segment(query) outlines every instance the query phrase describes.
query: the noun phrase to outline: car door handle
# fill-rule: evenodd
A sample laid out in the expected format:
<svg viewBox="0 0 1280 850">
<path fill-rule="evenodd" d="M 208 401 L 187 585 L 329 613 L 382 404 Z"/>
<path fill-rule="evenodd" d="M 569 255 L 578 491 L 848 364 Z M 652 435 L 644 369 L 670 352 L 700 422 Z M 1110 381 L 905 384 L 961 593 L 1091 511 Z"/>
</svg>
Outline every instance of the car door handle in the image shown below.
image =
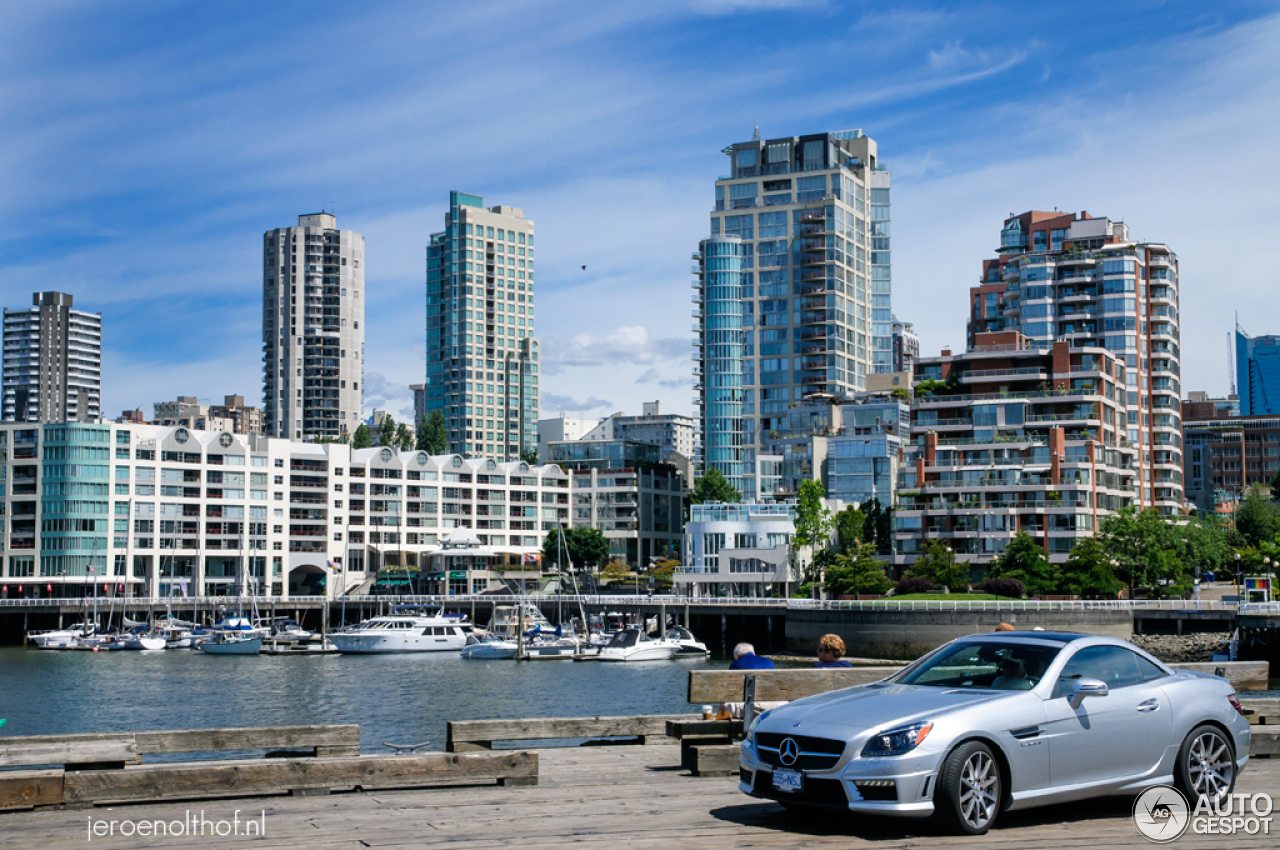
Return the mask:
<svg viewBox="0 0 1280 850">
<path fill-rule="evenodd" d="M 1150 699 L 1139 704 L 1137 708 L 1138 712 L 1149 712 L 1157 710 L 1160 708 L 1158 699 Z"/>
</svg>

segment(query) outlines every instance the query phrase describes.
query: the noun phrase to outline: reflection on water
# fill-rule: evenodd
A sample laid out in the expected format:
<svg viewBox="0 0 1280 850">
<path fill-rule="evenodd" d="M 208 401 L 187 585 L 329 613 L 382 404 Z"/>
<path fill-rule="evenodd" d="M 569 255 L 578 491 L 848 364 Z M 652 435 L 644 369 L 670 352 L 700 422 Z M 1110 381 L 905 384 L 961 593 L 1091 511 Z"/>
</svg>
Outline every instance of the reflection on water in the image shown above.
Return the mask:
<svg viewBox="0 0 1280 850">
<path fill-rule="evenodd" d="M 688 660 L 644 663 L 464 661 L 455 653 L 356 656 L 272 657 L 209 656 L 197 651 L 117 652 L 104 653 L 47 651 L 0 647 L 0 718 L 7 718 L 4 735 L 283 725 L 306 723 L 359 723 L 364 751 L 384 751 L 382 741 L 423 743 L 443 749 L 447 720 L 624 714 L 682 713 L 697 710 L 686 702 L 687 670 L 725 668 L 726 662 Z"/>
</svg>

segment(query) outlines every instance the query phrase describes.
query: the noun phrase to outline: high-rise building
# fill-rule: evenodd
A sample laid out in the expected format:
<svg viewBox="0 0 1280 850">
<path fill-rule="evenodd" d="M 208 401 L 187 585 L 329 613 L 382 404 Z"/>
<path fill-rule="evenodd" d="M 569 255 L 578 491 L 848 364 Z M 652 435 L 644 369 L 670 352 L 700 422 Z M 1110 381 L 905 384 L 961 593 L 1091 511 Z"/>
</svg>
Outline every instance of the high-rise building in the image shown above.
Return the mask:
<svg viewBox="0 0 1280 850">
<path fill-rule="evenodd" d="M 1183 508 L 1178 257 L 1163 243 L 1134 243 L 1124 222 L 1071 213 L 1031 211 L 1005 219 L 997 259 L 984 260 L 981 283 L 970 290 L 969 347 L 973 347 L 979 333 L 1016 329 L 1037 348 L 1064 340 L 1074 347 L 1104 348 L 1117 356 L 1124 368 L 1125 423 L 1115 423 L 1123 444 L 1139 448 L 1133 504 L 1140 509 L 1154 508 L 1169 516 Z"/>
<path fill-rule="evenodd" d="M 743 411 L 744 321 L 747 302 L 743 299 L 742 240 L 737 236 L 713 236 L 699 243 L 699 252 L 693 256 L 699 261 L 698 278 L 694 284 L 699 305 L 692 313 L 698 321 L 694 343 L 698 350 L 694 372 L 700 436 L 694 457 L 697 468 L 704 473 L 712 469 L 719 471 L 733 487 L 742 492 L 745 482 Z"/>
<path fill-rule="evenodd" d="M 741 456 L 743 494 L 756 495 L 755 460 L 762 439 L 791 405 L 814 393 L 848 397 L 864 389 L 867 374 L 893 370 L 890 253 L 890 175 L 877 160 L 877 143 L 857 130 L 771 139 L 734 143 L 723 150 L 730 158 L 730 176 L 716 181 L 711 238 L 737 237 L 741 243 L 742 376 L 740 444 L 730 437 L 717 451 Z M 710 390 L 712 354 L 704 337 L 701 346 L 700 398 Z M 700 333 L 709 329 L 704 291 Z M 703 442 L 726 438 L 703 430 Z M 709 417 L 704 408 L 703 419 L 734 420 L 735 416 Z"/>
<path fill-rule="evenodd" d="M 3 419 L 41 422 L 94 421 L 100 419 L 102 315 L 73 309 L 73 296 L 64 292 L 34 293 L 32 309 L 4 311 L 3 339 Z"/>
<path fill-rule="evenodd" d="M 1238 386 L 1240 415 L 1274 415 L 1280 413 L 1280 337 L 1275 335 L 1251 337 L 1237 326 L 1235 334 L 1236 356 L 1236 381 Z"/>
<path fill-rule="evenodd" d="M 482 197 L 453 190 L 443 232 L 432 234 L 427 251 L 427 359 L 425 411 L 441 410 L 446 420 L 450 450 L 466 455 L 487 455 L 502 460 L 514 460 L 537 446 L 539 344 L 534 335 L 534 223 L 518 208 L 498 205 L 485 210 Z"/>
<path fill-rule="evenodd" d="M 267 435 L 295 440 L 319 437 L 335 437 L 354 432 L 359 424 L 362 403 L 365 291 L 365 239 L 361 234 L 337 228 L 335 216 L 323 213 L 298 216 L 298 226 L 268 231 L 264 236 L 263 339 L 264 343 L 263 428 Z"/>
<path fill-rule="evenodd" d="M 892 318 L 892 330 L 893 372 L 911 372 L 915 359 L 920 356 L 920 342 L 912 323 L 900 321 L 895 314 Z"/>
</svg>

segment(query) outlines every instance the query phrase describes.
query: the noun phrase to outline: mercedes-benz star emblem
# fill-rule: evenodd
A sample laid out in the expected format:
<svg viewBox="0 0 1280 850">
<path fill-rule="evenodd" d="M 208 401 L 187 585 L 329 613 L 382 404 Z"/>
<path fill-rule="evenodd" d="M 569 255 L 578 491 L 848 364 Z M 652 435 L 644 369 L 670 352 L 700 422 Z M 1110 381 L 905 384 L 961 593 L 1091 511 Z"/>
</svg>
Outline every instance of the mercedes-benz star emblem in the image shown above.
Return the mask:
<svg viewBox="0 0 1280 850">
<path fill-rule="evenodd" d="M 779 756 L 781 763 L 785 766 L 791 766 L 796 762 L 800 754 L 800 748 L 797 742 L 793 738 L 787 737 L 781 743 L 779 749 Z"/>
</svg>

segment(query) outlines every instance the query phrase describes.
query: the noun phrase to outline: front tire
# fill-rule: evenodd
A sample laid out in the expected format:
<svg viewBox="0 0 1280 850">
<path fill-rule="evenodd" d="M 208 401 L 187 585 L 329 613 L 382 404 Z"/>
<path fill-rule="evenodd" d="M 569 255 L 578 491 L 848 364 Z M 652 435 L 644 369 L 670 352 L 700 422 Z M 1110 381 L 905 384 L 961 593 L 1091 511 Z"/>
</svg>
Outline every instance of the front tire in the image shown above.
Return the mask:
<svg viewBox="0 0 1280 850">
<path fill-rule="evenodd" d="M 939 774 L 938 785 L 934 797 L 935 812 L 943 825 L 961 834 L 984 835 L 995 822 L 1003 802 L 1003 779 L 998 761 L 990 748 L 982 742 L 972 741 L 958 747 L 949 754 Z"/>
<path fill-rule="evenodd" d="M 1210 724 L 1202 724 L 1190 732 L 1179 749 L 1175 772 L 1176 785 L 1193 808 L 1201 795 L 1214 803 L 1224 803 L 1233 790 L 1236 780 L 1236 763 L 1234 747 L 1230 736 L 1218 727 Z"/>
</svg>

